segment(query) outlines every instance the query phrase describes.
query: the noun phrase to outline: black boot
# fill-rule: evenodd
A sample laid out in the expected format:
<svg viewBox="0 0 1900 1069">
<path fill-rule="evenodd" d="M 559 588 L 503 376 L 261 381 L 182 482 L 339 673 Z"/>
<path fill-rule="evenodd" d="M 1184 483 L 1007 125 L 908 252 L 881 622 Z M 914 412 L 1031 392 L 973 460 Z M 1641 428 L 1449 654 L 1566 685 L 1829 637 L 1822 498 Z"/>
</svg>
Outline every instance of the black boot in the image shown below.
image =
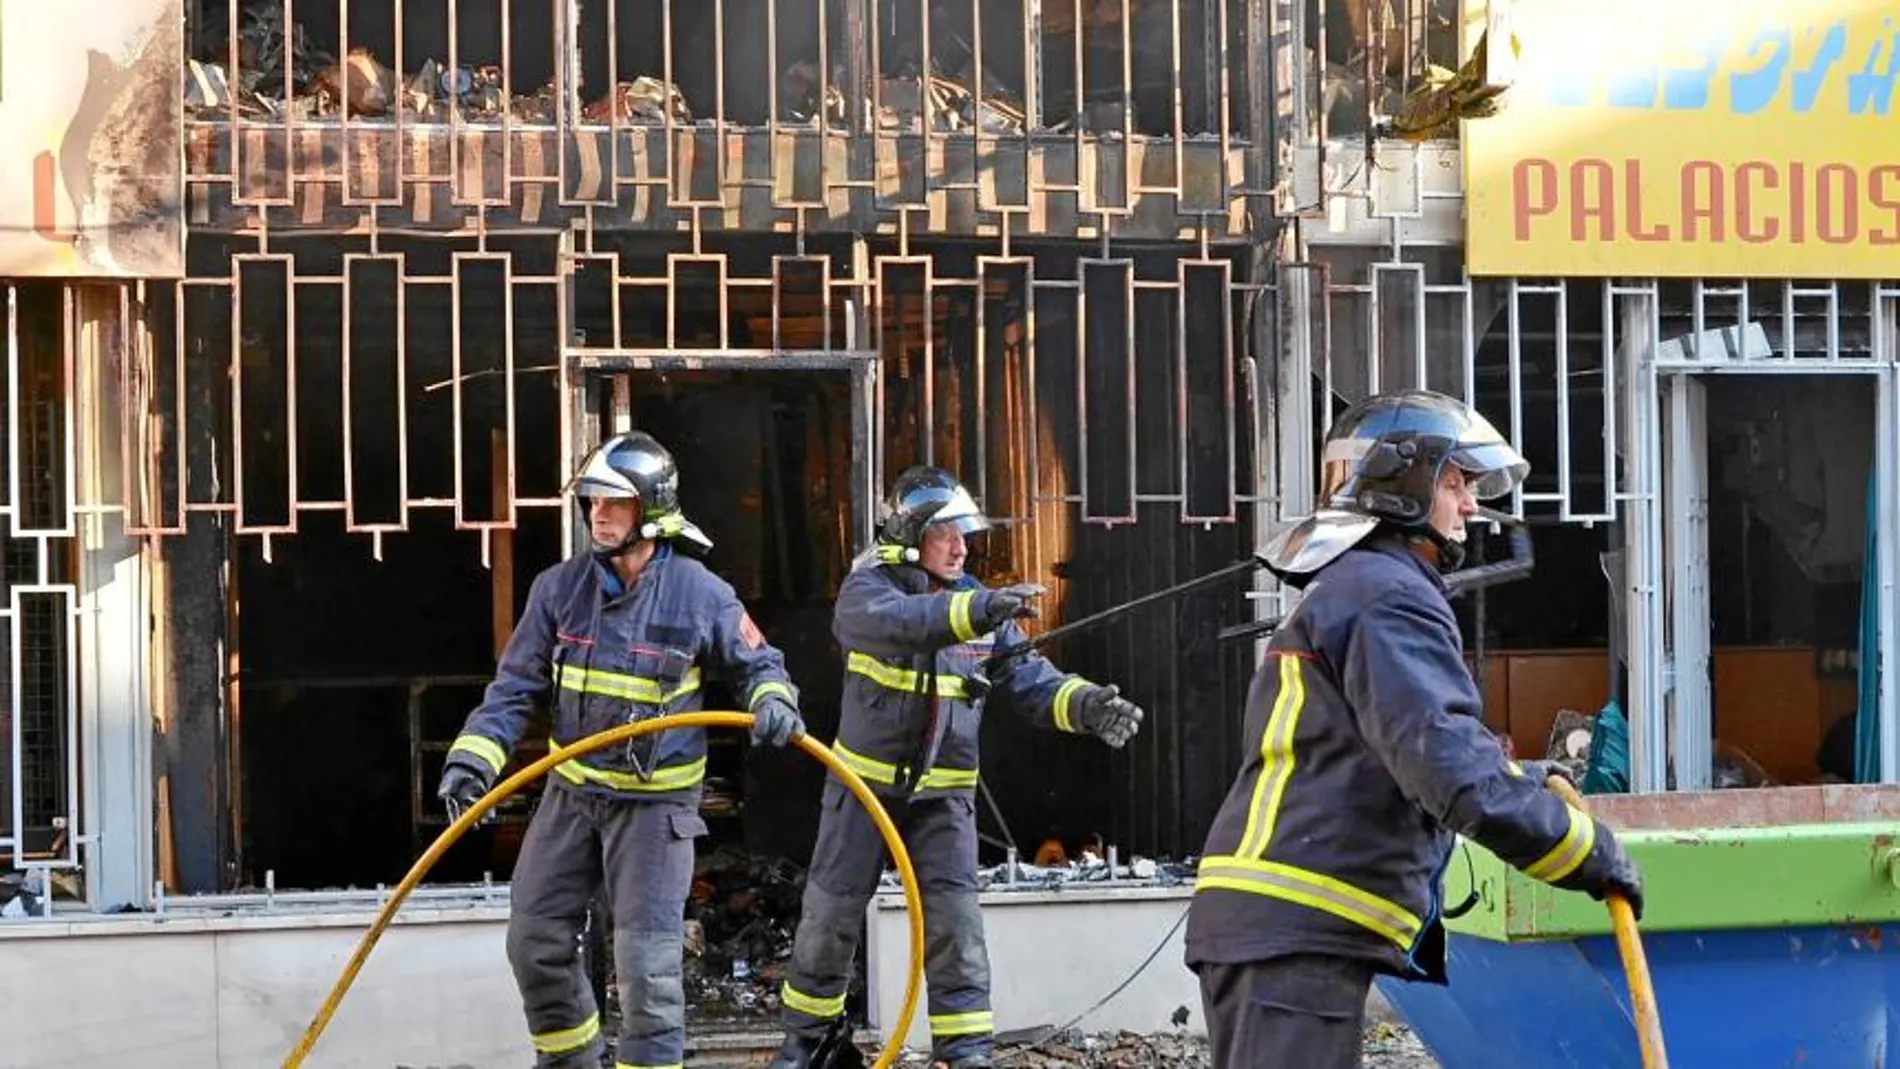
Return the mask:
<svg viewBox="0 0 1900 1069">
<path fill-rule="evenodd" d="M 822 1037 L 808 1037 L 795 1034 L 788 1034 L 769 1069 L 812 1069 L 814 1058 L 822 1042 Z"/>
</svg>

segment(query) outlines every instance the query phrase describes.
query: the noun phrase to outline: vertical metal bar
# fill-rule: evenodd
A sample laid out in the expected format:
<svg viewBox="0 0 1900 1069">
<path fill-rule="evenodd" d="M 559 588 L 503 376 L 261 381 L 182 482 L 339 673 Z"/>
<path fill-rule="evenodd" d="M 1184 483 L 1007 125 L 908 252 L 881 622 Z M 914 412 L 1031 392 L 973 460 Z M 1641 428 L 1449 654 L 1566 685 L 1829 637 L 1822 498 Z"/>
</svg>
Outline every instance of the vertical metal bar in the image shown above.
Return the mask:
<svg viewBox="0 0 1900 1069">
<path fill-rule="evenodd" d="M 1182 49 L 1181 6 L 1182 0 L 1169 0 L 1171 43 L 1169 82 L 1172 137 L 1171 150 L 1174 174 L 1174 193 L 1183 204 L 1190 199 L 1186 191 L 1185 172 L 1186 138 L 1184 123 L 1183 83 L 1186 77 Z M 1202 63 L 1212 65 L 1216 54 L 1204 49 L 1202 53 Z M 1203 23 L 1203 37 L 1207 31 Z"/>
<path fill-rule="evenodd" d="M 919 257 L 922 274 L 922 297 L 921 324 L 923 335 L 924 433 L 924 464 L 935 464 L 936 408 L 934 316 L 935 304 L 935 290 L 934 261 L 928 257 Z M 928 157 L 929 132 L 926 120 L 923 144 Z M 928 33 L 926 28 L 925 51 L 928 55 Z M 928 70 L 924 80 L 928 83 Z"/>
<path fill-rule="evenodd" d="M 853 133 L 862 133 L 875 129 L 875 114 L 867 117 L 865 104 L 874 94 L 870 91 L 872 50 L 875 46 L 867 36 L 867 21 L 874 27 L 875 12 L 866 10 L 872 0 L 844 0 L 845 70 L 848 128 Z M 828 22 L 821 13 L 821 42 Z"/>
<path fill-rule="evenodd" d="M 150 426 L 152 414 L 146 410 L 151 406 L 141 403 L 141 392 L 137 384 L 139 373 L 147 370 L 147 361 L 144 345 L 146 333 L 141 322 L 135 328 L 132 310 L 132 292 L 136 285 L 142 310 L 146 282 L 140 279 L 118 285 L 119 307 L 118 311 L 121 335 L 118 375 L 119 411 L 118 415 L 119 493 L 122 506 L 122 527 L 128 536 L 143 527 L 150 511 L 148 495 L 137 489 L 149 472 L 149 464 L 141 452 L 135 452 L 132 428 L 136 425 L 142 429 Z M 97 429 L 102 441 L 104 437 L 103 429 Z"/>
<path fill-rule="evenodd" d="M 581 0 L 562 0 L 563 15 L 559 16 L 560 30 L 555 37 L 559 51 L 556 64 L 558 105 L 556 121 L 562 144 L 566 145 L 569 128 L 579 120 L 581 105 L 581 86 L 584 56 L 582 38 L 578 31 Z M 610 3 L 606 9 L 608 27 L 606 52 L 608 58 L 609 92 L 613 92 L 615 64 L 618 42 L 616 19 L 618 4 Z M 560 154 L 565 161 L 565 151 Z"/>
<path fill-rule="evenodd" d="M 559 394 L 565 407 L 565 418 L 561 420 L 559 435 L 561 471 L 564 475 L 577 470 L 579 446 L 599 440 L 598 415 L 591 401 L 592 380 L 575 374 L 575 361 L 580 354 L 574 325 L 578 299 L 577 232 L 569 227 L 557 235 L 561 280 L 557 303 L 557 329 L 560 355 L 557 372 Z M 581 549 L 575 509 L 566 502 L 558 509 L 561 519 L 561 545 L 566 556 Z M 613 304 L 618 306 L 616 287 L 609 290 Z M 617 337 L 611 340 L 616 347 L 621 342 Z"/>
<path fill-rule="evenodd" d="M 498 3 L 500 15 L 500 63 L 502 82 L 500 117 L 500 134 L 502 143 L 500 188 L 499 201 L 504 204 L 512 201 L 512 192 L 516 183 L 513 164 L 514 96 L 512 89 L 512 77 L 516 58 L 512 45 L 512 3 Z M 513 455 L 513 440 L 511 436 L 509 445 L 511 458 Z M 344 0 L 342 6 L 347 7 L 348 3 Z M 566 148 L 563 142 L 560 151 Z"/>
<path fill-rule="evenodd" d="M 1900 783 L 1900 592 L 1895 588 L 1900 571 L 1900 493 L 1900 465 L 1895 458 L 1900 449 L 1900 375 L 1896 375 L 1895 315 L 1891 303 L 1884 312 L 1885 332 L 1887 344 L 1876 381 L 1878 390 L 1875 473 L 1878 523 L 1875 537 L 1877 560 L 1865 562 L 1862 567 L 1877 567 L 1879 618 L 1877 629 L 1879 666 L 1877 703 L 1880 782 L 1889 784 Z"/>
<path fill-rule="evenodd" d="M 1573 519 L 1570 423 L 1570 392 L 1568 312 L 1568 280 L 1559 280 L 1556 287 L 1555 367 L 1557 412 L 1557 435 L 1559 520 L 1567 522 Z"/>
<path fill-rule="evenodd" d="M 1606 280 L 1601 289 L 1601 320 L 1603 324 L 1601 361 L 1602 373 L 1601 392 L 1604 417 L 1601 468 L 1604 485 L 1604 509 L 1606 520 L 1615 523 L 1625 518 L 1620 504 L 1621 488 L 1616 453 L 1619 436 L 1618 376 L 1617 371 L 1620 330 L 1614 285 Z"/>
<path fill-rule="evenodd" d="M 20 400 L 20 363 L 18 321 L 18 282 L 7 282 L 6 287 L 7 309 L 7 338 L 6 343 L 8 386 L 7 394 L 8 414 L 6 431 L 9 440 L 7 454 L 8 499 L 7 503 L 10 536 L 17 538 L 23 536 L 22 506 L 20 470 L 22 418 Z"/>
<path fill-rule="evenodd" d="M 79 863 L 79 844 L 85 831 L 81 812 L 79 723 L 80 715 L 78 676 L 80 651 L 78 637 L 79 607 L 76 587 L 61 584 L 57 589 L 65 604 L 59 615 L 64 623 L 64 685 L 62 725 L 65 733 L 63 744 L 66 760 L 65 818 L 67 827 L 65 864 L 70 867 Z"/>
<path fill-rule="evenodd" d="M 452 98 L 448 100 L 449 182 L 452 202 L 458 204 L 468 203 L 461 188 L 461 108 L 458 101 Z M 448 61 L 447 74 L 450 85 L 459 86 L 460 58 L 459 47 L 460 27 L 458 0 L 447 0 Z M 458 481 L 456 493 L 459 502 L 460 486 Z M 478 202 L 481 198 L 479 192 L 473 199 Z M 458 440 L 458 464 L 460 444 Z M 451 94 L 445 89 L 445 95 Z"/>
<path fill-rule="evenodd" d="M 854 536 L 853 555 L 866 551 L 874 541 L 875 506 L 878 499 L 876 447 L 878 428 L 875 413 L 877 408 L 879 360 L 854 360 L 851 367 L 851 400 L 852 528 Z"/>
<path fill-rule="evenodd" d="M 341 304 L 340 323 L 341 346 L 340 375 L 340 397 L 343 503 L 346 531 L 356 531 L 356 511 L 354 493 L 354 469 L 353 362 L 354 347 L 352 343 L 353 264 L 360 254 L 346 253 L 341 274 L 340 300 Z"/>
<path fill-rule="evenodd" d="M 610 423 L 614 434 L 626 433 L 632 430 L 631 413 L 631 375 L 622 373 L 612 377 L 611 396 Z"/>
<path fill-rule="evenodd" d="M 78 473 L 78 423 L 86 417 L 85 409 L 76 403 L 78 388 L 76 341 L 79 328 L 79 317 L 76 305 L 77 285 L 69 282 L 61 285 L 63 313 L 61 331 L 62 418 L 60 431 L 61 447 L 63 451 L 63 484 L 65 522 L 63 535 L 69 537 L 77 533 Z"/>
<path fill-rule="evenodd" d="M 1071 124 L 1075 146 L 1078 181 L 1080 177 L 1084 159 L 1085 127 L 1093 127 L 1085 121 L 1087 80 L 1085 76 L 1086 53 L 1085 42 L 1085 14 L 1082 0 L 1069 0 L 1073 9 L 1072 34 L 1074 92 L 1072 97 L 1075 114 Z M 1100 195 L 1098 190 L 1093 202 L 1088 205 L 1089 210 L 1100 210 Z"/>
<path fill-rule="evenodd" d="M 1669 411 L 1664 504 L 1667 531 L 1665 546 L 1672 627 L 1671 658 L 1673 730 L 1671 754 L 1677 790 L 1708 789 L 1712 775 L 1712 727 L 1709 664 L 1710 618 L 1708 595 L 1709 567 L 1707 548 L 1707 427 L 1704 383 L 1696 375 L 1679 373 L 1669 377 L 1665 393 Z"/>
<path fill-rule="evenodd" d="M 1521 288 L 1519 279 L 1512 277 L 1508 287 L 1508 380 L 1510 441 L 1523 442 L 1522 393 L 1522 368 L 1523 360 L 1522 345 Z M 1524 488 L 1520 484 L 1511 491 L 1512 512 L 1522 515 Z"/>
<path fill-rule="evenodd" d="M 1024 50 L 1023 81 L 1025 123 L 1024 127 L 1026 140 L 1042 127 L 1042 111 L 1044 104 L 1044 78 L 1045 64 L 1042 59 L 1043 33 L 1042 0 L 1025 0 L 1023 7 Z"/>
<path fill-rule="evenodd" d="M 172 287 L 174 307 L 174 346 L 173 353 L 176 381 L 175 393 L 177 405 L 173 438 L 177 485 L 177 533 L 186 533 L 188 525 L 190 489 L 187 450 L 187 421 L 188 405 L 187 374 L 186 286 L 181 280 Z"/>
<path fill-rule="evenodd" d="M 25 688 L 18 682 L 25 678 L 24 665 L 25 614 L 22 609 L 23 595 L 33 588 L 27 584 L 16 584 L 9 587 L 10 644 L 9 648 L 11 688 L 10 741 L 11 822 L 9 842 L 17 856 L 25 852 L 24 823 L 25 737 Z M 46 577 L 42 570 L 38 578 Z"/>
<path fill-rule="evenodd" d="M 716 187 L 720 192 L 726 188 L 726 163 L 727 155 L 723 143 L 727 123 L 725 106 L 726 88 L 724 44 L 724 15 L 727 0 L 712 0 L 711 6 L 714 24 L 714 49 L 715 135 L 723 141 L 715 155 Z M 767 77 L 772 78 L 776 73 L 768 63 Z"/>
<path fill-rule="evenodd" d="M 1629 438 L 1630 514 L 1624 527 L 1627 620 L 1630 666 L 1631 790 L 1641 794 L 1665 789 L 1667 772 L 1664 705 L 1667 661 L 1662 603 L 1662 550 L 1660 409 L 1652 348 L 1659 334 L 1660 314 L 1654 289 L 1633 294 L 1624 306 L 1626 346 L 1628 415 L 1624 425 Z"/>
</svg>

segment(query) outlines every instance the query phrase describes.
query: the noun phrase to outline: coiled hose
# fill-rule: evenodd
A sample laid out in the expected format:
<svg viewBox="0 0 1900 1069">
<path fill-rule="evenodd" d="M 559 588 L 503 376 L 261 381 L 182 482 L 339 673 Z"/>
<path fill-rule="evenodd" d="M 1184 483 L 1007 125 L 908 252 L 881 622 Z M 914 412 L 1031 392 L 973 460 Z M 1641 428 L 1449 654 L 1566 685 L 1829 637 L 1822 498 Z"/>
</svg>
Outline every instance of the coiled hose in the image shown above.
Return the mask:
<svg viewBox="0 0 1900 1069">
<path fill-rule="evenodd" d="M 604 731 L 558 748 L 499 783 L 443 831 L 406 874 L 361 940 L 334 986 L 283 1065 L 285 1069 L 297 1069 L 308 1056 L 401 904 L 440 858 L 465 833 L 500 802 L 535 781 L 560 763 L 639 736 L 672 728 L 751 728 L 755 718 L 749 713 L 725 711 L 694 711 L 650 718 Z M 876 825 L 900 875 L 907 908 L 910 955 L 905 994 L 900 1011 L 875 1062 L 875 1069 L 886 1069 L 897 1059 L 917 1008 L 924 970 L 923 910 L 914 871 L 898 829 L 863 780 L 822 743 L 801 734 L 791 742 L 836 775 L 866 809 Z"/>
</svg>

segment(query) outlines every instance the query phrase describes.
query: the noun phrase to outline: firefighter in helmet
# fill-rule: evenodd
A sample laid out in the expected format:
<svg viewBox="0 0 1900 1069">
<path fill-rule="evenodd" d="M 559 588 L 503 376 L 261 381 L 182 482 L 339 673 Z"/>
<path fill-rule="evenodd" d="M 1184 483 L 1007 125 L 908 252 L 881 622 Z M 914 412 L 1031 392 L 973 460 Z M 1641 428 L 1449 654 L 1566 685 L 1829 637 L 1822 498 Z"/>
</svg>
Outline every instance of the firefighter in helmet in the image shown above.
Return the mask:
<svg viewBox="0 0 1900 1069">
<path fill-rule="evenodd" d="M 1143 713 L 1112 687 L 1064 673 L 1033 651 L 982 664 L 994 650 L 1025 641 L 1014 620 L 1034 615 L 1042 587 L 1028 583 L 992 590 L 964 572 L 966 537 L 989 529 L 988 521 L 958 479 L 937 467 L 913 467 L 895 481 L 877 544 L 856 561 L 836 596 L 833 631 L 847 659 L 841 724 L 832 751 L 875 791 L 906 838 L 924 905 L 929 1023 L 935 1060 L 955 1069 L 989 1067 L 993 1045 L 988 959 L 977 901 L 975 808 L 980 720 L 991 703 L 999 703 L 1045 728 L 1094 736 L 1119 749 L 1137 732 Z M 872 819 L 834 776 L 823 785 L 821 817 L 791 962 L 781 993 L 787 1039 L 773 1067 L 799 1069 L 809 1064 L 841 1017 L 861 924 L 884 864 L 884 847 Z"/>
<path fill-rule="evenodd" d="M 588 455 L 566 488 L 591 538 L 591 550 L 554 565 L 535 577 L 521 618 L 500 659 L 495 679 L 451 747 L 438 791 L 454 818 L 491 789 L 542 698 L 552 705 L 552 742 L 562 746 L 630 721 L 702 708 L 702 672 L 721 678 L 754 715 L 753 741 L 781 746 L 805 730 L 780 652 L 765 640 L 730 586 L 696 559 L 712 547 L 709 538 L 680 512 L 674 459 L 653 437 L 638 431 L 611 437 Z M 555 767 L 524 839 L 513 875 L 507 945 L 540 1069 L 600 1066 L 604 1049 L 599 1013 L 579 960 L 577 936 L 591 900 L 604 881 L 614 923 L 613 943 L 622 1014 L 615 1060 L 626 1066 L 672 1066 L 682 1062 L 684 1042 L 683 917 L 693 869 L 694 842 L 707 828 L 698 811 L 707 754 L 704 730 L 674 728 L 566 762 Z"/>
<path fill-rule="evenodd" d="M 1545 778 L 1562 766 L 1510 760 L 1482 721 L 1482 699 L 1466 667 L 1443 573 L 1459 568 L 1475 501 L 1506 495 L 1522 482 L 1529 464 L 1479 413 L 1452 398 L 1422 390 L 1375 395 L 1342 414 L 1323 443 L 1320 509 L 1268 546 L 1265 563 L 1303 598 L 1275 632 L 1251 687 L 1242 730 L 1244 760 L 1206 839 L 1186 934 L 1186 962 L 1199 976 L 1215 1065 L 1226 1069 L 1294 1065 L 1325 1069 L 1359 1065 L 1364 1005 L 1375 973 L 1434 983 L 1447 982 L 1440 879 L 1460 834 L 1535 878 L 1597 897 L 1620 892 L 1641 912 L 1641 879 L 1609 829 L 1546 789 Z"/>
</svg>

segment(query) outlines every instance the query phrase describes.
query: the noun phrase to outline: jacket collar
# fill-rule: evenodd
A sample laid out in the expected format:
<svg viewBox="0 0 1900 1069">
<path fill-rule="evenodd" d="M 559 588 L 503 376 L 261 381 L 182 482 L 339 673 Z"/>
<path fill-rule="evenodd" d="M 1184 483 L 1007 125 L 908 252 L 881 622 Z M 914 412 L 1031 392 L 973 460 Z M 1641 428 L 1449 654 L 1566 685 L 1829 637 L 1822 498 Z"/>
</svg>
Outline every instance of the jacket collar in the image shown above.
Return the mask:
<svg viewBox="0 0 1900 1069">
<path fill-rule="evenodd" d="M 1449 594 L 1449 589 L 1444 574 L 1411 546 L 1409 537 L 1401 531 L 1390 529 L 1380 529 L 1358 547 L 1366 551 L 1379 553 L 1402 560 L 1428 579 L 1441 594 Z"/>
</svg>

